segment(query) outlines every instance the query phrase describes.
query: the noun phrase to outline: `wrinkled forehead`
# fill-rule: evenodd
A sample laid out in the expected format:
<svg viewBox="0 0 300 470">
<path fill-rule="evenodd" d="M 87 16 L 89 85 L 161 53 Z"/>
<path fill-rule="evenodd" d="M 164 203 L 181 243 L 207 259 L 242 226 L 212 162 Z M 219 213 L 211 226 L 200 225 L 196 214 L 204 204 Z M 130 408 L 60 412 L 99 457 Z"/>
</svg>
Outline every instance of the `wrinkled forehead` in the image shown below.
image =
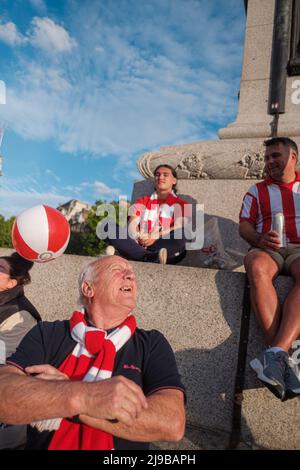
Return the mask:
<svg viewBox="0 0 300 470">
<path fill-rule="evenodd" d="M 0 258 L 0 273 L 2 273 L 10 275 L 10 266 L 7 260 L 3 258 Z"/>
<path fill-rule="evenodd" d="M 108 256 L 101 260 L 101 264 L 99 266 L 99 273 L 100 275 L 104 275 L 109 273 L 116 269 L 125 270 L 129 270 L 133 271 L 133 269 L 130 263 L 126 260 L 125 259 L 118 256 Z"/>
</svg>

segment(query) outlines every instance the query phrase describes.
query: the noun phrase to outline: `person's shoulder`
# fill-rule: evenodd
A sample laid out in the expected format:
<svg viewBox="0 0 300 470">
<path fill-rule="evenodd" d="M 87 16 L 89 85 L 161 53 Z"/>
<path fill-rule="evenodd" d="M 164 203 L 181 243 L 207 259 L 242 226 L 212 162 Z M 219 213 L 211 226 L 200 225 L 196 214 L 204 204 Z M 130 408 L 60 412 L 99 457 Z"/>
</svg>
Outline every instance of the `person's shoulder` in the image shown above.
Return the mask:
<svg viewBox="0 0 300 470">
<path fill-rule="evenodd" d="M 68 319 L 63 319 L 65 320 L 41 320 L 43 321 L 39 323 L 42 324 L 47 327 L 51 326 L 51 325 L 56 328 L 59 327 L 66 327 L 64 326 L 68 325 L 69 321 Z"/>
<path fill-rule="evenodd" d="M 168 343 L 168 342 L 164 335 L 159 330 L 153 329 L 149 330 L 145 330 L 137 327 L 135 332 L 138 339 L 146 344 L 151 347 L 161 343 Z"/>
<path fill-rule="evenodd" d="M 18 365 L 23 368 L 27 367 L 29 365 L 47 363 L 58 367 L 69 351 L 74 346 L 71 340 L 68 325 L 68 321 L 57 321 L 40 321 L 26 334 L 19 344 L 15 353 L 7 359 L 10 362 Z"/>
<path fill-rule="evenodd" d="M 22 324 L 27 321 L 28 316 L 32 318 L 30 314 L 26 311 L 22 310 L 16 312 L 12 314 L 1 323 L 1 328 L 0 326 L 1 331 L 8 330 L 10 330 L 20 324 Z"/>
<path fill-rule="evenodd" d="M 60 320 L 50 321 L 44 320 L 39 322 L 34 326 L 34 327 L 32 331 L 35 333 L 39 332 L 42 336 L 57 337 L 58 335 L 65 334 L 69 331 L 69 321 L 67 320 Z"/>
<path fill-rule="evenodd" d="M 37 320 L 33 318 L 31 314 L 25 310 L 21 310 L 13 314 L 3 321 L 0 326 L 0 334 L 10 335 L 11 337 L 15 337 L 21 335 L 20 340 L 24 335 L 25 333 L 29 331 L 37 324 Z"/>
<path fill-rule="evenodd" d="M 176 202 L 181 205 L 183 206 L 184 205 L 190 204 L 190 202 L 186 200 L 181 197 L 174 197 L 174 202 Z"/>
<path fill-rule="evenodd" d="M 54 321 L 40 321 L 32 328 L 28 334 L 30 337 L 28 341 L 35 344 L 40 344 L 46 352 L 46 357 L 49 357 L 48 363 L 55 365 L 61 356 L 65 357 L 65 350 L 69 353 L 70 348 L 74 348 L 74 341 L 71 336 L 69 324 L 69 320 L 56 320 Z"/>
<path fill-rule="evenodd" d="M 261 180 L 251 186 L 255 187 L 260 188 L 258 187 L 266 186 L 270 184 L 272 184 L 273 180 L 269 177 L 265 177 L 267 178 Z"/>
<path fill-rule="evenodd" d="M 150 199 L 151 195 L 146 195 L 144 196 L 143 196 L 137 199 L 134 203 L 135 204 L 141 204 L 145 205 Z"/>
<path fill-rule="evenodd" d="M 262 188 L 266 187 L 268 183 L 269 182 L 265 179 L 251 185 L 248 189 L 246 193 L 247 194 L 249 194 L 256 198 L 258 194 L 258 191 Z"/>
<path fill-rule="evenodd" d="M 31 328 L 37 324 L 37 320 L 31 315 L 31 313 L 26 310 L 20 310 L 20 311 L 14 314 L 9 318 L 16 323 L 22 323 L 23 326 Z"/>
<path fill-rule="evenodd" d="M 163 335 L 159 330 L 153 329 L 150 330 L 137 327 L 135 331 L 139 336 L 147 338 L 158 337 L 163 336 Z"/>
</svg>

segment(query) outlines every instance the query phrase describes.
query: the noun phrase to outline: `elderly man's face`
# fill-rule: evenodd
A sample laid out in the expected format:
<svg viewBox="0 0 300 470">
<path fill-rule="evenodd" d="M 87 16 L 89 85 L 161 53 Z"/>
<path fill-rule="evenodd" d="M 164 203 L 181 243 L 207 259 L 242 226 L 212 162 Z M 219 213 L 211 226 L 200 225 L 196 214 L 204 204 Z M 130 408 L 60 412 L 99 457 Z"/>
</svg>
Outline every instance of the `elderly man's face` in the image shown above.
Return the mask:
<svg viewBox="0 0 300 470">
<path fill-rule="evenodd" d="M 105 304 L 118 307 L 122 307 L 128 310 L 128 314 L 135 306 L 137 297 L 137 286 L 135 276 L 132 267 L 127 260 L 124 259 L 117 256 L 110 256 L 101 260 L 102 268 L 94 285 L 94 301 L 98 302 L 101 304 Z"/>
</svg>

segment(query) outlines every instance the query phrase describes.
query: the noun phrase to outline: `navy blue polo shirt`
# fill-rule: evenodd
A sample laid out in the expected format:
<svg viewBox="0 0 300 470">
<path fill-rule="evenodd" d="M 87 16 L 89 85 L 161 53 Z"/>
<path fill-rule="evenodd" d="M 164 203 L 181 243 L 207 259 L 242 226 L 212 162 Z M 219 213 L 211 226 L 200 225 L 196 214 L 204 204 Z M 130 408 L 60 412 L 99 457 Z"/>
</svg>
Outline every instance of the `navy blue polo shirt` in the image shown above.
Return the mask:
<svg viewBox="0 0 300 470">
<path fill-rule="evenodd" d="M 132 380 L 140 386 L 147 397 L 160 389 L 178 389 L 184 391 L 178 371 L 174 354 L 166 338 L 157 330 L 147 331 L 137 328 L 131 338 L 116 354 L 113 376 L 120 375 Z M 16 352 L 7 359 L 7 363 L 23 369 L 32 365 L 49 364 L 57 368 L 73 350 L 76 344 L 70 335 L 69 322 L 67 321 L 40 322 L 23 338 Z M 27 449 L 48 449 L 54 431 L 45 431 L 41 432 L 28 425 L 28 436 Z M 126 450 L 149 449 L 149 443 L 134 442 L 114 437 L 114 449 L 119 450 Z"/>
</svg>

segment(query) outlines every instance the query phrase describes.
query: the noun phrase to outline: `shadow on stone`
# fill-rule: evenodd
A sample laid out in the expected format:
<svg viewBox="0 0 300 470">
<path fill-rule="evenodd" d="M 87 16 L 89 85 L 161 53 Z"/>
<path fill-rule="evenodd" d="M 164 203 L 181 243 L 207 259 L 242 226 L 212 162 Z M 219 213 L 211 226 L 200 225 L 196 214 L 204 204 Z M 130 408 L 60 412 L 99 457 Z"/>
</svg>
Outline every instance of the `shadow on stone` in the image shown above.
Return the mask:
<svg viewBox="0 0 300 470">
<path fill-rule="evenodd" d="M 199 305 L 199 313 L 202 317 L 193 319 L 195 323 L 194 335 L 203 331 L 199 324 L 200 318 L 205 325 L 206 337 L 200 336 L 195 342 L 203 346 L 176 350 L 175 354 L 181 376 L 186 389 L 187 399 L 187 427 L 185 436 L 183 441 L 177 445 L 163 448 L 194 449 L 226 449 L 229 445 L 231 430 L 235 379 L 237 364 L 240 327 L 240 320 L 242 312 L 242 289 L 244 276 L 239 273 L 231 273 L 229 277 L 225 271 L 215 271 L 215 276 L 211 270 L 208 277 L 214 277 L 218 292 L 212 293 L 213 301 L 205 307 L 204 303 Z M 252 442 L 250 429 L 248 428 L 246 420 L 242 416 L 242 423 L 243 429 L 247 429 L 247 442 L 241 442 L 239 447 L 249 448 L 248 442 Z M 192 335 L 192 331 L 187 331 L 186 335 Z M 206 319 L 202 316 L 206 309 Z"/>
</svg>

